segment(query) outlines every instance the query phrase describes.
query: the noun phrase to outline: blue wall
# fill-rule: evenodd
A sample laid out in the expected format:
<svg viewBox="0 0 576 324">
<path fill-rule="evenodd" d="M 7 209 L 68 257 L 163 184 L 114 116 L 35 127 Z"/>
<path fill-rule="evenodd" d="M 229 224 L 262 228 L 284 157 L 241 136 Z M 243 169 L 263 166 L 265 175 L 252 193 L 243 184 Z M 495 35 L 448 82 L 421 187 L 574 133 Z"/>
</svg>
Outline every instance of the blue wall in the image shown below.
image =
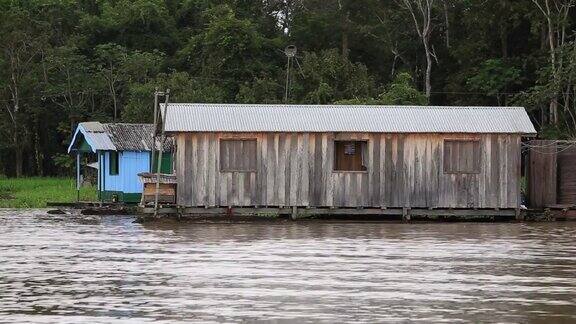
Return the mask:
<svg viewBox="0 0 576 324">
<path fill-rule="evenodd" d="M 100 155 L 101 159 L 100 164 L 101 171 L 103 177 L 99 189 L 107 191 L 120 191 L 126 193 L 142 193 L 143 185 L 139 180 L 138 173 L 150 171 L 150 152 L 146 151 L 142 152 L 128 151 L 122 151 L 118 152 L 119 166 L 119 170 L 118 175 L 110 175 L 110 151 L 105 151 Z"/>
</svg>

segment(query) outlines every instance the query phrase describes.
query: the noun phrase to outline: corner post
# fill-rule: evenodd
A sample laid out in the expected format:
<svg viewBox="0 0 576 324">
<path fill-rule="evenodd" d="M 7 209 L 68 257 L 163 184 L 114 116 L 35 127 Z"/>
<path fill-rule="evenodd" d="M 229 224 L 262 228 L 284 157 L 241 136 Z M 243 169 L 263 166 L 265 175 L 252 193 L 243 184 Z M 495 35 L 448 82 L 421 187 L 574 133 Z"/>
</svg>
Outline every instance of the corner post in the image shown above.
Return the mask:
<svg viewBox="0 0 576 324">
<path fill-rule="evenodd" d="M 154 216 L 157 217 L 158 215 L 158 203 L 159 199 L 160 181 L 160 176 L 162 161 L 163 147 L 165 140 L 165 125 L 167 112 L 167 108 L 169 103 L 169 99 L 170 89 L 167 89 L 165 95 L 164 115 L 162 116 L 161 135 L 160 141 L 159 145 L 157 165 L 155 196 L 154 212 Z M 156 145 L 156 143 L 153 144 Z"/>
<path fill-rule="evenodd" d="M 80 195 L 81 179 L 80 181 L 81 174 L 80 165 L 81 157 L 81 153 L 78 149 L 76 152 L 76 184 L 77 198 L 77 202 L 81 201 L 80 200 Z"/>
</svg>

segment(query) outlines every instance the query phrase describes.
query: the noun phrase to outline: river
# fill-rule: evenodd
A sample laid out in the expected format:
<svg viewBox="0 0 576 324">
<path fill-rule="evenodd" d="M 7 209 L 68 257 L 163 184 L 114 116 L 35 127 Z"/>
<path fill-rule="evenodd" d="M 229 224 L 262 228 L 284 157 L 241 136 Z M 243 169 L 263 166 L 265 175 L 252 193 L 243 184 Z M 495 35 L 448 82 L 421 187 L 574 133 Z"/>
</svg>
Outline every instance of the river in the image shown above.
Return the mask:
<svg viewBox="0 0 576 324">
<path fill-rule="evenodd" d="M 404 224 L 398 223 L 305 221 L 301 222 L 205 224 L 168 222 L 139 225 L 129 216 L 91 216 L 49 215 L 43 210 L 24 211 L 2 210 L 0 214 L 0 322 L 63 323 L 223 322 L 268 321 L 279 323 L 306 322 L 354 322 L 365 323 L 411 321 L 434 322 L 493 322 L 572 323 L 576 321 L 576 223 L 438 223 Z"/>
</svg>

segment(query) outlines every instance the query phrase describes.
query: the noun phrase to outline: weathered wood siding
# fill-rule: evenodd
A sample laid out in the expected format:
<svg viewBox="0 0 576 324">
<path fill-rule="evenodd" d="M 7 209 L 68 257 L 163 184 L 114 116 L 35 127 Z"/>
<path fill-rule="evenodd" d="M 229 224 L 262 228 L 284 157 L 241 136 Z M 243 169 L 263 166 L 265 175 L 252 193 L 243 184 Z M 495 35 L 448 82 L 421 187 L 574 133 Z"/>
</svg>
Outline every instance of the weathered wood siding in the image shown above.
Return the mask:
<svg viewBox="0 0 576 324">
<path fill-rule="evenodd" d="M 557 200 L 559 204 L 572 205 L 576 204 L 576 148 L 571 147 L 558 153 L 557 160 L 557 167 L 558 187 Z"/>
<path fill-rule="evenodd" d="M 558 205 L 572 205 L 576 204 L 576 148 L 570 146 L 571 143 L 561 142 L 549 140 L 534 140 L 529 142 L 531 148 L 529 152 L 528 175 L 528 197 L 530 207 L 537 208 L 548 207 Z"/>
<path fill-rule="evenodd" d="M 558 185 L 557 180 L 557 146 L 555 142 L 543 140 L 532 140 L 530 144 L 539 148 L 529 151 L 529 157 L 527 177 L 528 175 L 528 198 L 530 207 L 539 208 L 557 204 L 557 189 Z"/>
<path fill-rule="evenodd" d="M 520 182 L 520 135 L 514 135 L 392 134 L 295 133 L 175 133 L 177 145 L 176 162 L 176 172 L 178 180 L 178 204 L 185 207 L 202 206 L 259 206 L 372 207 L 505 208 L 516 208 L 519 204 Z M 220 139 L 245 138 L 257 138 L 256 172 L 220 172 Z M 480 172 L 469 174 L 446 174 L 443 168 L 444 140 L 463 140 L 467 139 L 480 141 Z M 333 172 L 334 154 L 333 140 L 368 140 L 367 172 Z"/>
</svg>

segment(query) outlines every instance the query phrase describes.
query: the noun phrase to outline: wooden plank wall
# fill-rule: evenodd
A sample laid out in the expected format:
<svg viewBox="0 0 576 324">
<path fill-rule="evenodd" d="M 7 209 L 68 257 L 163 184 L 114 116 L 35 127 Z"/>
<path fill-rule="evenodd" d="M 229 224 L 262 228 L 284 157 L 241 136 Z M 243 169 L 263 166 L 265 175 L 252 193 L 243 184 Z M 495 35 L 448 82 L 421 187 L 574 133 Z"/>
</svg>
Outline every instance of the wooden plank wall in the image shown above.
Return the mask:
<svg viewBox="0 0 576 324">
<path fill-rule="evenodd" d="M 399 134 L 305 133 L 181 133 L 175 135 L 177 141 L 176 170 L 178 181 L 178 204 L 185 207 L 204 206 L 270 206 L 363 207 L 506 208 L 518 208 L 520 199 L 520 135 L 507 135 Z M 481 172 L 476 174 L 445 174 L 443 168 L 443 144 L 445 140 L 478 140 L 481 144 Z M 257 138 L 257 172 L 220 172 L 219 140 L 232 138 Z M 334 154 L 333 140 L 368 140 L 368 172 L 333 172 Z"/>
<path fill-rule="evenodd" d="M 576 148 L 570 147 L 559 152 L 557 158 L 558 186 L 557 201 L 559 204 L 570 205 L 576 205 Z"/>
<path fill-rule="evenodd" d="M 530 207 L 539 208 L 557 204 L 557 153 L 557 146 L 554 141 L 540 140 L 533 140 L 528 143 L 535 148 L 529 151 L 528 176 L 528 198 Z"/>
</svg>

